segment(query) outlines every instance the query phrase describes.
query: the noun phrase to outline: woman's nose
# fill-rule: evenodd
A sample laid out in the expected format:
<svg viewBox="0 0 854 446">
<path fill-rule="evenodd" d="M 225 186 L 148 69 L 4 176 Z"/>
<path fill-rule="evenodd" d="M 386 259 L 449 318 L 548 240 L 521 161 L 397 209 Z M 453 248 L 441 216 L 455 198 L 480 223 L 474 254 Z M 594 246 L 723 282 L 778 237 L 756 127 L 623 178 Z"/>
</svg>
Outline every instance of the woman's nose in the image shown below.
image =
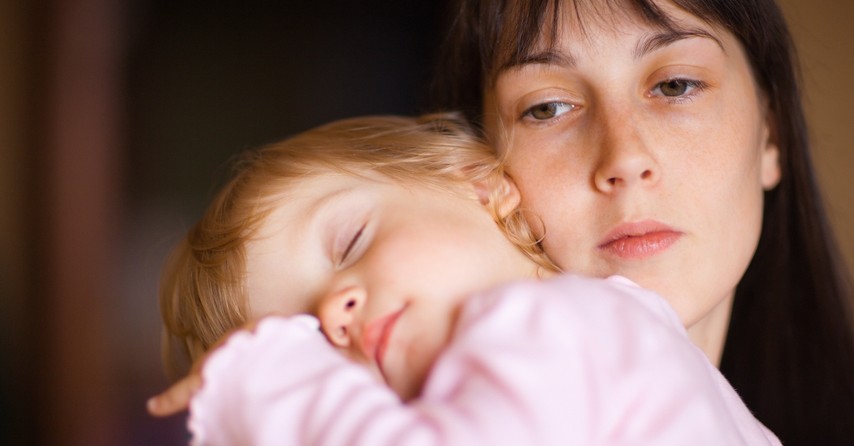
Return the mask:
<svg viewBox="0 0 854 446">
<path fill-rule="evenodd" d="M 338 347 L 350 347 L 353 342 L 353 336 L 357 335 L 355 328 L 366 299 L 366 291 L 360 287 L 353 286 L 333 293 L 326 297 L 321 303 L 318 314 L 323 331 L 332 344 Z"/>
<path fill-rule="evenodd" d="M 610 120 L 603 127 L 603 136 L 601 141 L 599 162 L 595 169 L 593 180 L 596 188 L 603 193 L 613 193 L 625 188 L 637 185 L 651 185 L 657 182 L 661 174 L 657 161 L 647 146 L 647 141 L 635 127 L 631 120 L 620 122 L 614 122 L 620 120 Z"/>
</svg>

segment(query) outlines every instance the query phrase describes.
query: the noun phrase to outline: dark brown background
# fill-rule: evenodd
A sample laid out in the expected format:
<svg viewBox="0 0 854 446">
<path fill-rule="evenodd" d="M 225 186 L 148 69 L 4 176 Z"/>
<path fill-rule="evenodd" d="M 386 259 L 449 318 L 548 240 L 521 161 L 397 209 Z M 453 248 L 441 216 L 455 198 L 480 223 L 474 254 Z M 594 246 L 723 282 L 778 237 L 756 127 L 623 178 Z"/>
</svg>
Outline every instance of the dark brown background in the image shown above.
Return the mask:
<svg viewBox="0 0 854 446">
<path fill-rule="evenodd" d="M 0 339 L 2 343 L 0 375 L 0 443 L 7 445 L 185 445 L 182 417 L 155 421 L 144 415 L 144 398 L 166 386 L 159 359 L 159 319 L 156 306 L 156 282 L 166 252 L 198 214 L 225 173 L 224 166 L 232 154 L 332 119 L 366 113 L 418 113 L 423 99 L 438 32 L 440 2 L 362 1 L 290 2 L 286 1 L 206 2 L 154 0 L 0 0 Z M 854 3 L 829 0 L 782 0 L 801 50 L 817 165 L 836 229 L 849 264 L 854 266 L 854 149 L 854 86 Z"/>
</svg>

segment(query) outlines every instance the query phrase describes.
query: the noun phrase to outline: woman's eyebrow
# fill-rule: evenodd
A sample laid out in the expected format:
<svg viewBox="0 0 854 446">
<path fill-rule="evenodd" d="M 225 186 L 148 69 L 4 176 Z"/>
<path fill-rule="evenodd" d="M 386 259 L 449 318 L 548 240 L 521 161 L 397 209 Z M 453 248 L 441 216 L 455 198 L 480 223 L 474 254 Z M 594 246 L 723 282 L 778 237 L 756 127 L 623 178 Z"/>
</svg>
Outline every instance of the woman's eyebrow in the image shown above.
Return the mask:
<svg viewBox="0 0 854 446">
<path fill-rule="evenodd" d="M 574 55 L 559 51 L 551 50 L 541 51 L 523 55 L 513 59 L 502 65 L 496 72 L 496 77 L 509 70 L 526 66 L 527 65 L 553 65 L 565 67 L 572 67 L 576 66 L 576 61 Z"/>
<path fill-rule="evenodd" d="M 705 30 L 697 28 L 696 29 L 680 30 L 669 30 L 664 32 L 648 35 L 640 39 L 637 44 L 633 54 L 634 59 L 640 59 L 652 52 L 681 40 L 698 37 L 710 39 L 716 43 L 721 49 L 725 51 L 723 44 L 717 37 Z"/>
<path fill-rule="evenodd" d="M 670 30 L 645 36 L 639 40 L 633 53 L 633 58 L 637 60 L 659 49 L 679 41 L 691 38 L 706 38 L 712 40 L 725 52 L 725 49 L 720 39 L 704 29 L 697 28 L 682 30 Z M 521 55 L 507 62 L 496 71 L 496 78 L 506 71 L 528 65 L 551 65 L 571 68 L 577 65 L 576 58 L 571 54 L 553 49 Z"/>
</svg>

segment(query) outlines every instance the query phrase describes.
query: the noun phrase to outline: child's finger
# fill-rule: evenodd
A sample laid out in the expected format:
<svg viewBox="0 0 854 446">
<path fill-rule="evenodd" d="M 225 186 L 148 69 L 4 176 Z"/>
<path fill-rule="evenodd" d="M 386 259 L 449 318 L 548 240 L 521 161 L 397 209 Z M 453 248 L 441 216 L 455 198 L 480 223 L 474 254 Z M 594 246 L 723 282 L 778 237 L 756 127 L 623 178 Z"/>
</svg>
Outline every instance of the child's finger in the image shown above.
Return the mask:
<svg viewBox="0 0 854 446">
<path fill-rule="evenodd" d="M 191 374 L 176 383 L 162 393 L 151 398 L 147 402 L 147 410 L 151 415 L 161 417 L 172 415 L 188 408 L 190 400 L 194 394 L 198 391 L 202 384 L 202 380 L 200 374 Z"/>
</svg>

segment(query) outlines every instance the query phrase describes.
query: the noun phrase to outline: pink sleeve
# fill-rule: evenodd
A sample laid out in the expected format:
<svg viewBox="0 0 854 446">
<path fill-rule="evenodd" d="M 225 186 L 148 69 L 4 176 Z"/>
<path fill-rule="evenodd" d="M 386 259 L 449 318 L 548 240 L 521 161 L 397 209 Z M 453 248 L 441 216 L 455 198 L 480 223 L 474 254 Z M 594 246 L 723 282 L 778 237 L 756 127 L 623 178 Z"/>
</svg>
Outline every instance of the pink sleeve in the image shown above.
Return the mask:
<svg viewBox="0 0 854 446">
<path fill-rule="evenodd" d="M 388 388 L 334 351 L 317 331 L 291 319 L 271 318 L 262 322 L 254 334 L 242 333 L 234 336 L 208 360 L 204 370 L 205 387 L 192 401 L 190 426 L 196 445 L 252 444 L 263 445 L 463 445 L 478 444 L 599 445 L 612 444 L 701 445 L 780 444 L 755 420 L 719 373 L 688 340 L 675 315 L 660 297 L 618 279 L 607 281 L 563 276 L 549 281 L 514 284 L 471 298 L 460 316 L 454 341 L 435 365 L 420 399 L 404 406 Z"/>
<path fill-rule="evenodd" d="M 430 436 L 420 432 L 417 412 L 406 409 L 386 386 L 378 382 L 361 366 L 352 363 L 330 346 L 315 325 L 306 324 L 307 315 L 294 318 L 268 317 L 259 322 L 254 332 L 237 332 L 210 356 L 203 369 L 204 386 L 191 400 L 189 425 L 193 445 L 348 445 L 441 444 L 436 441 L 423 441 Z M 398 442 L 396 432 L 405 432 L 408 442 Z"/>
<path fill-rule="evenodd" d="M 779 440 L 754 417 L 721 374 L 689 339 L 678 317 L 664 299 L 620 276 L 604 280 L 565 275 L 548 281 L 516 283 L 470 299 L 458 321 L 458 335 L 435 367 L 425 393 L 431 400 L 452 402 L 471 418 L 494 419 L 509 431 L 529 432 L 530 444 L 615 445 L 780 445 Z"/>
</svg>

